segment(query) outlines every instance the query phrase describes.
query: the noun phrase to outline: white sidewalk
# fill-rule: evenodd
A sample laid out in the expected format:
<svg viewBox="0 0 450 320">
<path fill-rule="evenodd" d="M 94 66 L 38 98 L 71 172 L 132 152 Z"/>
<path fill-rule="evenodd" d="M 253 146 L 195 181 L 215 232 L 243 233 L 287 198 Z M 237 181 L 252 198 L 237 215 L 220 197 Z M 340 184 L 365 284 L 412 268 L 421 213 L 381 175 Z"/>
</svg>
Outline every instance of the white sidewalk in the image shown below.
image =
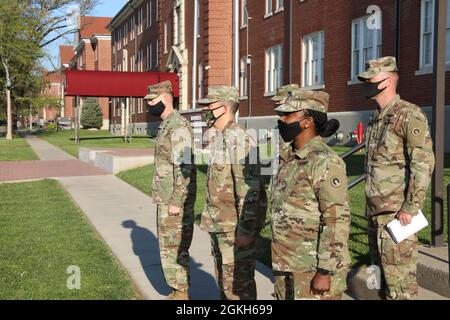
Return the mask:
<svg viewBox="0 0 450 320">
<path fill-rule="evenodd" d="M 113 253 L 130 274 L 136 285 L 146 299 L 162 299 L 170 292 L 165 283 L 161 269 L 156 224 L 156 207 L 152 202 L 151 198 L 114 176 L 106 176 L 57 178 L 81 208 L 94 227 L 111 249 Z M 218 299 L 219 293 L 214 274 L 214 265 L 211 253 L 210 236 L 196 225 L 194 231 L 194 237 L 191 247 L 191 285 L 190 294 L 192 299 L 203 299 L 207 300 Z M 270 269 L 258 262 L 256 279 L 259 300 L 273 300 L 271 293 L 273 292 L 272 273 Z"/>
</svg>

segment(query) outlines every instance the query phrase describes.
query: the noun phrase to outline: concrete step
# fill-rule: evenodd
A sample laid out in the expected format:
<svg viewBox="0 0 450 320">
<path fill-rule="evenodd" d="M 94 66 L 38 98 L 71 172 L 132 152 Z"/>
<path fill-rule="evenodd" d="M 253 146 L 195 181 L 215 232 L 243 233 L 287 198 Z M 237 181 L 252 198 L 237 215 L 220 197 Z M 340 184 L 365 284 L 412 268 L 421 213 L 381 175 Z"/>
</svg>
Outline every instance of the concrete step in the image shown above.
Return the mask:
<svg viewBox="0 0 450 320">
<path fill-rule="evenodd" d="M 419 286 L 419 299 L 424 300 L 447 300 L 450 298 L 449 285 L 448 254 L 447 247 L 437 248 L 431 248 L 423 245 L 419 250 L 419 258 L 417 270 L 417 278 Z M 363 300 L 379 300 L 378 291 L 376 288 L 376 277 L 374 269 L 365 266 L 350 271 L 347 279 L 348 287 L 347 294 L 351 297 Z"/>
<path fill-rule="evenodd" d="M 154 163 L 154 149 L 127 149 L 123 148 L 117 149 L 111 149 L 105 148 L 101 149 L 81 148 L 79 150 L 79 156 L 80 160 L 87 163 L 95 166 L 109 173 L 114 174 L 124 171 L 148 165 Z"/>
</svg>

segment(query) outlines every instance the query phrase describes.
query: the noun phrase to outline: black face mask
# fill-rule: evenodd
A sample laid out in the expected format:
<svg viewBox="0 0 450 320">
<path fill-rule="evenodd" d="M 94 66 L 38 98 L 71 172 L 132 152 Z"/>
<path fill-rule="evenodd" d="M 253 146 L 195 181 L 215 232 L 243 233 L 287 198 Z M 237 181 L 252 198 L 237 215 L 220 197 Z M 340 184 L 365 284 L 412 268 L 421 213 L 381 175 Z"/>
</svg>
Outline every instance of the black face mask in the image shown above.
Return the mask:
<svg viewBox="0 0 450 320">
<path fill-rule="evenodd" d="M 300 123 L 307 119 L 303 119 L 303 120 L 289 124 L 281 120 L 278 120 L 278 126 L 280 134 L 282 138 L 285 142 L 291 142 L 304 130 L 300 127 Z"/>
<path fill-rule="evenodd" d="M 221 108 L 225 106 L 221 106 L 214 109 L 210 109 L 206 110 L 205 109 L 204 120 L 209 128 L 212 128 L 217 120 L 223 116 L 224 114 L 218 117 L 215 117 L 213 111 Z"/>
<path fill-rule="evenodd" d="M 378 86 L 386 80 L 388 79 L 385 79 L 378 82 L 374 83 L 372 83 L 368 82 L 364 84 L 363 91 L 363 96 L 370 100 L 371 99 L 375 97 L 386 89 L 387 88 L 379 89 L 378 90 Z"/>
<path fill-rule="evenodd" d="M 149 112 L 151 115 L 160 117 L 164 111 L 165 111 L 166 107 L 162 101 L 161 101 L 156 104 L 157 105 L 149 106 Z"/>
</svg>

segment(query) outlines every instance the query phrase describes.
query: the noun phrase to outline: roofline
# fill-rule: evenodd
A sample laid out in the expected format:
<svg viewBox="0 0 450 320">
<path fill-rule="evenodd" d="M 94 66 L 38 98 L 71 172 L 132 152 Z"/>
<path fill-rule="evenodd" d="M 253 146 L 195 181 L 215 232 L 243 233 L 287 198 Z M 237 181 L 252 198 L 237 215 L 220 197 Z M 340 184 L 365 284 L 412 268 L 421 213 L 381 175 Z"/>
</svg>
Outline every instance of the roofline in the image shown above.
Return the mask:
<svg viewBox="0 0 450 320">
<path fill-rule="evenodd" d="M 126 4 L 122 7 L 120 11 L 116 14 L 108 25 L 107 28 L 111 31 L 115 28 L 122 22 L 123 18 L 127 16 L 133 9 L 129 6 L 136 6 L 140 5 L 145 1 L 143 0 L 128 0 Z"/>
</svg>

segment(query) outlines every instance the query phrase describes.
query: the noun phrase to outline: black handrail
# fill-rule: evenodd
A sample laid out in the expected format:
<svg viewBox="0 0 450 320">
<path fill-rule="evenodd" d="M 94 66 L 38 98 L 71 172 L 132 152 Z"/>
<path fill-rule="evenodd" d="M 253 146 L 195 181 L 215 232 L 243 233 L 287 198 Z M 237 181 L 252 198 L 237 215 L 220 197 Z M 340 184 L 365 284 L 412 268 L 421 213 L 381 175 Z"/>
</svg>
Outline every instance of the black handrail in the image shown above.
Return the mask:
<svg viewBox="0 0 450 320">
<path fill-rule="evenodd" d="M 352 149 L 345 153 L 340 156 L 343 159 L 345 159 L 362 149 L 366 147 L 366 143 L 362 143 L 358 145 L 352 148 Z"/>
<path fill-rule="evenodd" d="M 447 217 L 448 231 L 447 229 L 448 235 L 447 242 L 448 254 L 449 264 L 448 262 L 449 274 L 449 288 L 450 286 L 450 183 L 447 187 Z"/>
<path fill-rule="evenodd" d="M 362 175 L 358 177 L 358 178 L 354 180 L 350 183 L 349 182 L 348 189 L 349 190 L 350 190 L 360 183 L 364 181 L 365 181 L 367 175 L 365 174 Z"/>
</svg>

